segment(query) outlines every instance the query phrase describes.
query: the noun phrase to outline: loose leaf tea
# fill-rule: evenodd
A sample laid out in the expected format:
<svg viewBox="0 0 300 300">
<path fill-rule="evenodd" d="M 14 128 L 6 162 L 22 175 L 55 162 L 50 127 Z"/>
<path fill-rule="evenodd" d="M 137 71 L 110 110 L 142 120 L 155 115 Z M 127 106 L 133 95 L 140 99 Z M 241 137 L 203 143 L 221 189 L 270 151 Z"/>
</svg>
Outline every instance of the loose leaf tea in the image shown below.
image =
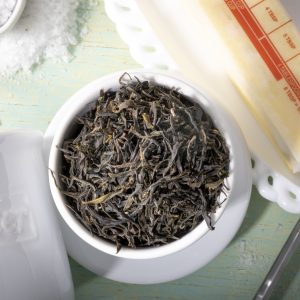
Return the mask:
<svg viewBox="0 0 300 300">
<path fill-rule="evenodd" d="M 100 97 L 89 111 L 77 119 L 78 130 L 74 138 L 64 141 L 62 148 L 63 162 L 62 173 L 59 177 L 62 191 L 66 197 L 67 205 L 78 219 L 92 234 L 114 242 L 119 250 L 121 246 L 141 247 L 162 245 L 178 239 L 193 229 L 204 220 L 212 230 L 211 216 L 220 204 L 218 200 L 221 193 L 226 193 L 225 179 L 229 174 L 229 150 L 223 137 L 208 114 L 198 105 L 189 100 L 176 89 L 162 86 L 150 81 L 141 81 L 137 78 L 132 78 L 126 72 L 120 79 L 120 88 L 115 91 L 100 91 Z"/>
</svg>

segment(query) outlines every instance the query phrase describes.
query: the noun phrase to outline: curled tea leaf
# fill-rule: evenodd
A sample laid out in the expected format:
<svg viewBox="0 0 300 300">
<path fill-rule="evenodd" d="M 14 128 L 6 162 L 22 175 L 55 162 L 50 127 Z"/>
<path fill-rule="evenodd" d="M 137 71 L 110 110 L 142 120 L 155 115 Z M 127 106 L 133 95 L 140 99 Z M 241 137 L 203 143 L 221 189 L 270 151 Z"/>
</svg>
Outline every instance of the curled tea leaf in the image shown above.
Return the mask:
<svg viewBox="0 0 300 300">
<path fill-rule="evenodd" d="M 109 193 L 101 196 L 95 199 L 88 201 L 83 202 L 84 205 L 93 205 L 100 204 L 105 202 L 122 193 L 124 191 L 121 189 L 118 191 Z"/>
<path fill-rule="evenodd" d="M 179 239 L 202 222 L 206 222 L 209 228 L 213 230 L 212 215 L 220 204 L 218 200 L 221 193 L 226 194 L 227 189 L 223 181 L 229 176 L 229 151 L 225 140 L 209 115 L 198 105 L 175 89 L 162 86 L 150 81 L 142 81 L 125 73 L 120 79 L 120 89 L 101 91 L 99 99 L 95 101 L 94 106 L 83 115 L 77 118 L 77 130 L 72 137 L 64 142 L 61 148 L 61 154 L 63 158 L 62 173 L 58 176 L 60 189 L 66 198 L 66 204 L 77 219 L 94 235 L 117 244 L 117 252 L 123 245 L 134 248 L 163 245 Z"/>
</svg>

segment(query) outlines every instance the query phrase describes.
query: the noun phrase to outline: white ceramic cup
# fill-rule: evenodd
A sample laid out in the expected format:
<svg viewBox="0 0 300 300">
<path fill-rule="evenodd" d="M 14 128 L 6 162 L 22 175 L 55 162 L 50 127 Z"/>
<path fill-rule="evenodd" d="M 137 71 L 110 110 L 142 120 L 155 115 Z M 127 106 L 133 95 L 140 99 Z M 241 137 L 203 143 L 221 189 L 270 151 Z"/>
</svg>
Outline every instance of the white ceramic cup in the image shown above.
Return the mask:
<svg viewBox="0 0 300 300">
<path fill-rule="evenodd" d="M 84 241 L 91 246 L 110 255 L 132 259 L 149 259 L 168 255 L 179 251 L 189 246 L 201 238 L 210 230 L 204 221 L 199 224 L 196 228 L 178 240 L 162 246 L 156 247 L 138 248 L 134 249 L 127 247 L 122 247 L 118 254 L 114 244 L 98 237 L 92 236 L 88 230 L 81 224 L 67 207 L 65 203 L 65 197 L 57 188 L 51 171 L 53 171 L 56 177 L 60 170 L 62 157 L 62 153 L 58 149 L 62 144 L 64 140 L 70 136 L 75 118 L 85 113 L 98 98 L 100 90 L 118 89 L 119 85 L 119 79 L 124 72 L 119 72 L 101 78 L 92 82 L 81 89 L 69 99 L 70 107 L 66 115 L 60 121 L 60 125 L 54 136 L 50 151 L 49 162 L 49 179 L 51 192 L 57 208 L 61 216 L 69 227 Z M 236 186 L 239 179 L 235 175 L 235 170 L 237 166 L 235 162 L 235 153 L 242 150 L 237 146 L 241 143 L 245 144 L 244 140 L 234 134 L 238 129 L 236 124 L 226 111 L 211 98 L 205 95 L 198 89 L 177 76 L 153 71 L 137 70 L 127 72 L 132 76 L 136 76 L 141 80 L 149 80 L 168 87 L 174 87 L 179 88 L 180 92 L 190 98 L 195 102 L 200 104 L 209 114 L 217 127 L 222 133 L 226 141 L 230 151 L 230 175 L 227 180 L 227 184 L 229 187 L 229 192 L 227 196 L 227 200 L 223 202 L 224 195 L 221 195 L 219 201 L 221 205 L 212 216 L 215 226 L 218 226 L 217 221 L 221 216 L 227 204 L 230 200 L 231 195 Z M 242 156 L 250 160 L 248 153 Z"/>
<path fill-rule="evenodd" d="M 26 5 L 27 0 L 17 0 L 16 4 L 11 14 L 6 22 L 1 26 L 0 27 L 0 34 L 8 31 L 12 29 L 18 21 L 22 14 Z"/>
</svg>

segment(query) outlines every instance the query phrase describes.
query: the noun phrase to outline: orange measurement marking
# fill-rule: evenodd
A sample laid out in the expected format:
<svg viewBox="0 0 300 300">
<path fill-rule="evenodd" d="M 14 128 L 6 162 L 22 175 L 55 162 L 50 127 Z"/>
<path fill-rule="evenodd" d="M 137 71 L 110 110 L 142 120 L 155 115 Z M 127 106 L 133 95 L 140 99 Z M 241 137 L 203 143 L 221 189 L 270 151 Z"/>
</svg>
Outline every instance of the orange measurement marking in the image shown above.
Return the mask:
<svg viewBox="0 0 300 300">
<path fill-rule="evenodd" d="M 270 7 L 266 7 L 266 9 L 269 15 L 274 22 L 278 22 L 278 18 L 277 17 L 273 11 Z"/>
<path fill-rule="evenodd" d="M 299 102 L 300 102 L 300 86 L 299 81 L 295 75 L 290 69 L 282 57 L 281 53 L 279 51 L 275 46 L 256 17 L 251 10 L 247 5 L 244 0 L 224 0 L 230 10 L 240 24 L 246 34 L 262 58 L 277 81 L 284 79 L 287 84 Z M 290 46 L 290 47 L 295 46 L 288 34 L 283 34 L 284 37 Z M 281 27 L 292 20 L 290 20 L 279 26 Z M 259 4 L 264 1 L 260 1 L 255 5 Z"/>
<path fill-rule="evenodd" d="M 296 47 L 296 45 L 290 36 L 286 33 L 284 34 L 283 35 L 283 36 L 290 47 L 290 48 L 295 49 Z"/>
<path fill-rule="evenodd" d="M 250 9 L 252 9 L 258 5 L 265 1 L 266 0 L 262 0 L 258 2 L 257 3 L 250 7 Z"/>
<path fill-rule="evenodd" d="M 266 49 L 266 46 L 269 50 L 272 47 L 266 37 L 264 37 L 264 32 L 260 29 L 258 25 L 252 16 L 247 10 L 246 7 L 243 10 L 238 8 L 237 4 L 242 3 L 237 0 L 224 0 L 235 17 L 242 27 L 256 49 L 269 68 L 276 80 L 282 79 L 282 75 L 277 64 L 280 59 L 277 59 L 277 55 L 274 57 L 271 56 Z M 259 39 L 263 37 L 264 42 L 261 42 Z M 275 58 L 275 62 L 274 63 L 274 58 Z"/>
<path fill-rule="evenodd" d="M 292 60 L 298 56 L 300 55 L 300 52 L 298 53 L 287 60 L 285 61 L 286 63 Z"/>
<path fill-rule="evenodd" d="M 267 34 L 264 30 L 264 28 L 260 25 L 261 27 L 261 29 L 268 38 L 269 42 L 272 46 L 275 51 L 276 55 L 277 55 L 280 57 L 282 64 L 285 64 L 285 69 L 286 67 L 289 72 L 289 74 L 288 75 L 295 81 L 298 86 L 297 88 L 297 92 L 295 92 L 296 87 L 295 86 L 291 86 L 291 87 L 297 96 L 300 102 L 300 92 L 299 94 L 300 89 L 300 85 L 299 81 L 294 74 L 289 68 L 286 64 L 282 57 L 280 52 L 279 51 L 270 39 Z M 258 24 L 260 24 L 256 17 L 251 11 L 252 17 Z M 281 71 L 282 74 L 286 81 L 288 82 L 288 78 L 285 78 L 285 76 L 283 73 L 283 71 Z M 244 0 L 231 0 L 234 1 L 239 1 L 244 2 Z M 282 66 L 277 64 L 278 69 L 279 68 L 282 68 Z M 273 59 L 275 58 L 274 56 Z"/>
<path fill-rule="evenodd" d="M 267 34 L 269 35 L 281 28 L 292 21 L 292 19 L 291 19 L 286 22 L 277 27 L 268 33 Z"/>
</svg>

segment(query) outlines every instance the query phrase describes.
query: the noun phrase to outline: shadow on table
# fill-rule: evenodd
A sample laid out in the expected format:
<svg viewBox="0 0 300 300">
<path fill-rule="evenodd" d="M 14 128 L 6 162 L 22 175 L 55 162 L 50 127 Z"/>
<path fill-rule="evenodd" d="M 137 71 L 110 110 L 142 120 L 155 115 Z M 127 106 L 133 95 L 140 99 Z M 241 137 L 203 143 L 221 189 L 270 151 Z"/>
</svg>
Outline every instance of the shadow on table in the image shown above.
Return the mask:
<svg viewBox="0 0 300 300">
<path fill-rule="evenodd" d="M 88 270 L 82 266 L 73 259 L 70 256 L 69 258 L 70 266 L 72 271 L 72 275 L 74 283 L 74 287 L 78 288 L 89 283 L 98 277 L 98 275 Z"/>
<path fill-rule="evenodd" d="M 249 230 L 253 227 L 260 222 L 260 220 L 267 209 L 272 203 L 269 201 L 261 197 L 258 192 L 256 188 L 253 186 L 251 195 L 251 199 L 249 205 L 246 215 L 241 227 L 238 232 L 233 241 L 237 240 L 242 236 L 246 235 Z"/>
</svg>

